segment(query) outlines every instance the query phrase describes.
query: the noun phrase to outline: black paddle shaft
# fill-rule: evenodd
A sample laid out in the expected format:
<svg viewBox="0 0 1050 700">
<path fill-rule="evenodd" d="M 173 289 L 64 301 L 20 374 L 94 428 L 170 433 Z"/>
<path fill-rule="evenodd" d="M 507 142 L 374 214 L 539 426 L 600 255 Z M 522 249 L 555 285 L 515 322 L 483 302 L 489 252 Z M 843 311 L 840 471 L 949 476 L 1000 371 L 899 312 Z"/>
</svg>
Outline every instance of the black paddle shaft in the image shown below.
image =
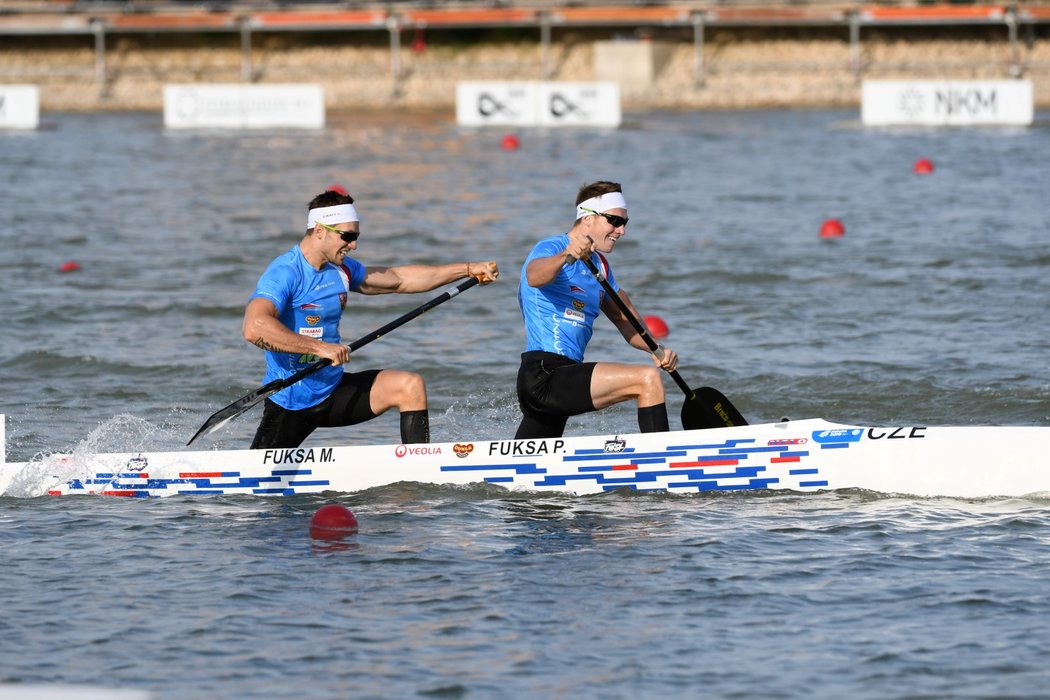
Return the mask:
<svg viewBox="0 0 1050 700">
<path fill-rule="evenodd" d="M 213 414 L 187 443 L 192 444 L 197 438 L 211 433 L 272 395 L 331 364 L 328 358 L 320 358 L 308 366 L 284 379 L 274 380 Z M 353 352 L 454 297 L 479 283 L 479 279 L 471 277 L 400 317 L 349 344 L 349 351 Z"/>
<path fill-rule="evenodd" d="M 636 331 L 654 354 L 662 360 L 662 352 L 659 346 L 651 336 L 643 324 L 639 321 L 616 291 L 612 287 L 601 270 L 588 258 L 582 258 L 584 263 L 610 296 Z M 689 399 L 694 399 L 695 393 L 686 383 L 676 370 L 668 372 Z"/>
</svg>

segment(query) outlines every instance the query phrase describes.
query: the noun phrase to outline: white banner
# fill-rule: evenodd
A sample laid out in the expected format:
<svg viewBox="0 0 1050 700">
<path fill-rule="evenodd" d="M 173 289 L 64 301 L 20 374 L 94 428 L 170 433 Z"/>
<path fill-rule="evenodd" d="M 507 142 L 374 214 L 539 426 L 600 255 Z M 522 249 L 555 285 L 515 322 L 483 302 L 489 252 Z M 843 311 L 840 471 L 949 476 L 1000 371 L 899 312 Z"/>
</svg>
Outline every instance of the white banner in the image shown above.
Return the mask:
<svg viewBox="0 0 1050 700">
<path fill-rule="evenodd" d="M 0 128 L 21 129 L 36 129 L 39 124 L 39 91 L 36 85 L 0 85 Z"/>
<path fill-rule="evenodd" d="M 865 81 L 862 86 L 862 124 L 869 125 L 1029 125 L 1033 122 L 1034 110 L 1032 86 L 1031 81 L 1006 80 L 1002 81 Z"/>
<path fill-rule="evenodd" d="M 567 126 L 618 127 L 622 121 L 619 88 L 615 82 L 546 82 L 528 81 L 506 82 L 478 82 L 468 81 L 457 83 L 456 104 L 457 124 L 465 126 L 505 125 L 510 126 Z"/>
<path fill-rule="evenodd" d="M 324 90 L 318 85 L 260 85 L 214 84 L 210 85 L 164 85 L 164 123 L 167 128 L 229 128 L 233 129 L 294 128 L 316 129 L 323 128 L 325 123 Z"/>
<path fill-rule="evenodd" d="M 499 125 L 518 126 L 534 126 L 537 121 L 537 82 L 458 82 L 456 90 L 456 106 L 457 124 L 467 126 Z"/>
<path fill-rule="evenodd" d="M 590 126 L 615 128 L 620 126 L 622 119 L 620 102 L 619 85 L 614 82 L 583 82 L 540 83 L 539 96 L 540 101 L 539 126 Z"/>
</svg>

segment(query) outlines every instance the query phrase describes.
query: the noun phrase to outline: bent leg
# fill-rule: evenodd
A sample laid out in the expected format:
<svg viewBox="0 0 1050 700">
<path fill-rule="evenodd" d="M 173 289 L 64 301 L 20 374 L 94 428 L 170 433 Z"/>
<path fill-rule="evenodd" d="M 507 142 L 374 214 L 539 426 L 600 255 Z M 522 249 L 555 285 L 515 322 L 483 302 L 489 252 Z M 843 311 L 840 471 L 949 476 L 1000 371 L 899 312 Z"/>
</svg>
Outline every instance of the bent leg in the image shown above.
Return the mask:
<svg viewBox="0 0 1050 700">
<path fill-rule="evenodd" d="M 425 383 L 420 374 L 398 370 L 384 369 L 379 372 L 372 386 L 369 397 L 369 401 L 372 412 L 377 416 L 392 408 L 397 408 L 400 412 L 426 410 L 428 408 Z"/>
<path fill-rule="evenodd" d="M 369 399 L 372 411 L 377 415 L 396 407 L 400 413 L 400 430 L 402 443 L 407 444 L 430 443 L 429 418 L 425 383 L 421 375 L 411 372 L 384 369 L 378 374 L 372 388 Z"/>
<path fill-rule="evenodd" d="M 562 437 L 567 422 L 568 416 L 550 416 L 542 417 L 530 415 L 524 415 L 514 436 L 514 440 L 549 438 Z"/>
<path fill-rule="evenodd" d="M 310 410 L 294 411 L 285 409 L 267 398 L 264 405 L 263 415 L 251 445 L 251 449 L 297 448 L 312 432 L 317 424 L 317 418 Z"/>
<path fill-rule="evenodd" d="M 665 396 L 660 369 L 653 365 L 642 365 L 600 362 L 596 364 L 591 379 L 590 390 L 593 403 L 597 410 L 631 399 L 635 399 L 640 409 L 664 403 Z"/>
<path fill-rule="evenodd" d="M 596 408 L 603 408 L 632 398 L 637 402 L 639 428 L 641 432 L 666 432 L 669 428 L 661 372 L 656 366 L 634 365 L 615 363 L 598 363 L 592 375 L 591 390 L 592 399 Z"/>
</svg>

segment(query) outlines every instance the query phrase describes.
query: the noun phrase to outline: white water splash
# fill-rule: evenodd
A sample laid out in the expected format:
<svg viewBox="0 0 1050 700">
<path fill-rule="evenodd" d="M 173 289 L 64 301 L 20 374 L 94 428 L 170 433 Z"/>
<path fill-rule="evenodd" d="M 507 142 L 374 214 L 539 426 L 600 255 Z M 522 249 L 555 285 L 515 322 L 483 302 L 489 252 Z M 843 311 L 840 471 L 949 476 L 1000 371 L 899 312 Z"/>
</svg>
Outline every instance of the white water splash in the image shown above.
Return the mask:
<svg viewBox="0 0 1050 700">
<path fill-rule="evenodd" d="M 130 453 L 148 451 L 159 442 L 170 438 L 170 429 L 155 425 L 144 419 L 128 414 L 120 414 L 102 423 L 93 430 L 68 453 L 39 453 L 26 463 L 4 465 L 3 472 L 0 476 L 0 495 L 23 498 L 30 498 L 47 495 L 49 491 L 72 480 L 85 479 L 92 475 L 91 459 L 101 453 Z"/>
</svg>

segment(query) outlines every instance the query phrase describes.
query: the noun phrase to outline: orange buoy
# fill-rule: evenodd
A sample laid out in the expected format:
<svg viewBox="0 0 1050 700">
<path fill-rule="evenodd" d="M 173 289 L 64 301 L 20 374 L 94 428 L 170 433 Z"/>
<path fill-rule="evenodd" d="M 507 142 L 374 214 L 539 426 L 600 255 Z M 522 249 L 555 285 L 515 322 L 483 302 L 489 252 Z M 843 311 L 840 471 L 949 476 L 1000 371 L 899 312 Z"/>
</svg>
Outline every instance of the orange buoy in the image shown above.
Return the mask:
<svg viewBox="0 0 1050 700">
<path fill-rule="evenodd" d="M 843 236 L 845 232 L 845 227 L 839 219 L 826 219 L 823 223 L 820 229 L 820 238 L 834 238 Z"/>
<path fill-rule="evenodd" d="M 59 267 L 59 272 L 66 273 L 75 271 L 80 270 L 80 265 L 75 261 L 69 261 L 62 263 Z"/>
<path fill-rule="evenodd" d="M 517 136 L 513 134 L 506 134 L 501 141 L 501 148 L 504 150 L 517 150 L 520 146 L 520 142 Z"/>
<path fill-rule="evenodd" d="M 669 328 L 662 318 L 655 316 L 645 316 L 644 319 L 645 324 L 653 338 L 660 339 L 667 337 L 669 334 Z"/>
<path fill-rule="evenodd" d="M 924 158 L 920 158 L 914 163 L 913 170 L 914 174 L 932 174 L 934 170 L 934 165 L 930 159 Z"/>
<path fill-rule="evenodd" d="M 310 527 L 310 536 L 315 539 L 326 540 L 336 540 L 358 532 L 358 522 L 354 514 L 343 505 L 333 503 L 324 505 L 316 511 L 312 517 Z"/>
</svg>

